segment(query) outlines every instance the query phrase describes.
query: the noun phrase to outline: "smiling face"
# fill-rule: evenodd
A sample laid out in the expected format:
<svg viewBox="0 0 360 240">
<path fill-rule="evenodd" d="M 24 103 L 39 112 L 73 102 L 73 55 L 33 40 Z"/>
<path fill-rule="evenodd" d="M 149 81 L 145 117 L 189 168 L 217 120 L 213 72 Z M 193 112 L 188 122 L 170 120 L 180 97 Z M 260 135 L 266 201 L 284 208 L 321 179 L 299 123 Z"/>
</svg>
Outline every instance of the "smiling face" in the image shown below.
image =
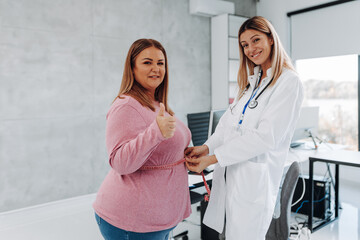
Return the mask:
<svg viewBox="0 0 360 240">
<path fill-rule="evenodd" d="M 261 65 L 262 70 L 265 71 L 271 67 L 271 52 L 273 43 L 273 39 L 265 34 L 259 31 L 251 29 L 247 29 L 240 36 L 240 43 L 247 58 L 257 65 Z"/>
<path fill-rule="evenodd" d="M 164 79 L 165 71 L 165 57 L 162 51 L 152 46 L 143 50 L 136 58 L 133 70 L 135 80 L 151 94 L 151 97 L 154 97 L 155 89 L 161 84 Z"/>
</svg>

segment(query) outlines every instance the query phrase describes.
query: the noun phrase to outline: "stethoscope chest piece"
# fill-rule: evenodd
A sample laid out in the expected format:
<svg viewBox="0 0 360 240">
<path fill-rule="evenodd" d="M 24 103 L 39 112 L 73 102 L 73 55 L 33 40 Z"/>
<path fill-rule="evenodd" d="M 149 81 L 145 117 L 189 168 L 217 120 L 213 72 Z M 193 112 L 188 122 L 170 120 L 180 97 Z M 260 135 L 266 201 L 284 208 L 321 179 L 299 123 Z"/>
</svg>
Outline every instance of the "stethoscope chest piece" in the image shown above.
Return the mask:
<svg viewBox="0 0 360 240">
<path fill-rule="evenodd" d="M 259 103 L 255 100 L 254 100 L 250 101 L 250 102 L 248 106 L 250 109 L 254 109 L 258 104 Z"/>
</svg>

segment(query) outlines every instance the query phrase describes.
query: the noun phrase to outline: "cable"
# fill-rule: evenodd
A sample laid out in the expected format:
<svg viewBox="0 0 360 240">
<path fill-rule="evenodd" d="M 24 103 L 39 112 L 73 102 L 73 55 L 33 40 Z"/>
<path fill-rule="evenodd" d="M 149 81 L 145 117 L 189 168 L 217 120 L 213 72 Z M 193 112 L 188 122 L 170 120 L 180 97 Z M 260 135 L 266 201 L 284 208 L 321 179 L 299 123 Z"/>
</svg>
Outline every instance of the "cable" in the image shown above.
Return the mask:
<svg viewBox="0 0 360 240">
<path fill-rule="evenodd" d="M 291 207 L 295 206 L 295 205 L 301 201 L 305 194 L 305 192 L 306 186 L 304 177 L 302 177 L 303 185 L 303 191 L 300 197 L 296 202 L 291 204 Z M 300 176 L 302 176 L 303 175 L 302 166 L 303 165 L 299 164 L 300 166 Z M 300 163 L 300 158 L 299 156 L 295 154 L 295 155 L 299 160 L 298 162 Z"/>
<path fill-rule="evenodd" d="M 299 216 L 295 216 L 295 220 L 297 224 L 303 224 L 307 223 L 307 220 L 306 219 Z"/>
<path fill-rule="evenodd" d="M 299 199 L 295 202 L 291 204 L 291 207 L 295 206 L 295 205 L 301 201 L 305 194 L 305 190 L 306 184 L 305 183 L 305 179 L 306 178 L 302 177 L 303 187 L 303 191 Z"/>
<path fill-rule="evenodd" d="M 304 200 L 298 208 L 295 213 L 299 213 L 298 212 L 302 207 L 304 203 L 309 202 L 311 201 L 307 200 Z M 313 203 L 320 202 L 327 198 L 328 196 L 328 194 L 326 194 L 322 199 L 313 201 Z"/>
<path fill-rule="evenodd" d="M 315 140 L 314 136 L 311 131 L 311 129 L 306 129 L 308 130 L 304 130 L 308 132 L 306 133 L 308 133 L 310 138 L 311 138 L 314 144 L 316 150 L 318 147 L 318 146 Z"/>
<path fill-rule="evenodd" d="M 324 177 L 324 180 L 327 173 L 328 175 L 329 173 L 329 177 L 331 181 L 331 187 L 332 185 L 334 192 L 335 190 L 335 184 L 334 179 L 332 175 L 329 163 L 326 163 L 327 169 L 327 171 Z M 333 148 L 327 141 L 322 139 L 315 135 L 314 137 L 320 141 L 320 143 L 318 144 L 324 143 L 325 147 L 326 146 L 331 150 L 333 150 Z M 340 199 L 339 201 L 339 205 L 340 209 L 342 208 Z"/>
<path fill-rule="evenodd" d="M 324 176 L 323 177 L 323 181 L 325 181 L 327 177 L 328 173 L 328 168 L 325 172 Z"/>
<path fill-rule="evenodd" d="M 318 141 L 319 139 L 319 144 L 324 143 L 324 145 L 328 147 L 329 149 L 333 150 L 333 147 L 325 140 L 321 138 L 316 135 L 314 135 L 311 131 L 311 129 L 308 129 L 304 131 L 307 131 L 309 135 L 309 137 L 311 137 L 315 146 L 315 149 L 319 148 L 318 147 L 317 142 L 316 144 L 315 137 Z M 331 172 L 329 163 L 326 163 L 327 169 L 327 171 L 324 177 L 325 179 L 326 174 L 329 174 L 329 177 L 331 181 L 331 184 L 334 190 L 335 190 L 335 184 L 334 179 Z M 341 207 L 341 202 L 340 204 L 340 209 Z"/>
<path fill-rule="evenodd" d="M 295 240 L 306 239 L 310 239 L 310 234 L 311 234 L 309 230 L 306 225 L 306 223 L 302 223 L 295 226 L 293 230 L 292 228 L 290 232 L 289 240 Z M 305 237 L 307 238 L 302 238 Z"/>
</svg>

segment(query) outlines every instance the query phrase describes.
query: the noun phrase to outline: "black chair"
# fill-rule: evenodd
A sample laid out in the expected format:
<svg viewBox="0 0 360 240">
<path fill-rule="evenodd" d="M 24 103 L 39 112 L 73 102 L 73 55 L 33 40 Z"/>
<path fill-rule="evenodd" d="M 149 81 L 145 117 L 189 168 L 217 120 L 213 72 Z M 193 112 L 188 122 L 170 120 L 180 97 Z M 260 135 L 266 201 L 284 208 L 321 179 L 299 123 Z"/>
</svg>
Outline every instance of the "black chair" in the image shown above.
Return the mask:
<svg viewBox="0 0 360 240">
<path fill-rule="evenodd" d="M 192 141 L 194 146 L 199 146 L 204 144 L 208 138 L 209 129 L 210 115 L 210 111 L 206 112 L 196 113 L 187 114 L 187 116 L 188 126 L 192 134 Z"/>
<path fill-rule="evenodd" d="M 266 235 L 266 240 L 288 240 L 290 233 L 290 225 L 289 221 L 290 217 L 292 200 L 295 188 L 299 177 L 300 171 L 300 167 L 298 162 L 293 162 L 289 168 L 286 174 L 282 185 L 280 199 L 280 217 L 272 219 L 271 223 Z"/>
<path fill-rule="evenodd" d="M 188 126 L 191 132 L 193 145 L 196 146 L 203 145 L 206 141 L 208 138 L 209 127 L 210 115 L 210 111 L 208 112 L 195 113 L 187 114 L 187 116 Z M 201 194 L 197 192 L 190 190 L 190 196 L 191 204 L 194 204 L 200 202 L 205 199 L 204 198 L 204 194 Z M 187 240 L 188 238 L 187 233 L 188 235 L 188 231 L 185 231 L 181 233 L 171 237 L 170 239 L 173 240 Z"/>
<path fill-rule="evenodd" d="M 192 136 L 192 141 L 194 146 L 199 146 L 204 144 L 208 138 L 209 129 L 210 117 L 210 111 L 206 111 L 208 112 L 195 113 L 187 114 L 187 116 L 188 126 L 191 132 Z M 190 190 L 190 194 L 191 204 L 194 204 L 203 200 L 204 200 L 204 194 L 201 194 Z"/>
</svg>

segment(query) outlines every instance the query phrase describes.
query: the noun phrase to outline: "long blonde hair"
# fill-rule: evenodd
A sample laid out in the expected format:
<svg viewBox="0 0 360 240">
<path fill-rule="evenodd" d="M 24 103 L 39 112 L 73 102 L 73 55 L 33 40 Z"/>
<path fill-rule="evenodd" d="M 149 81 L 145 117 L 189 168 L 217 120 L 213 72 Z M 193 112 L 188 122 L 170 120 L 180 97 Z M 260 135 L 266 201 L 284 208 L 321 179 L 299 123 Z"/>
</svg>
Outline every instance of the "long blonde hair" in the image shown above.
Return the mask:
<svg viewBox="0 0 360 240">
<path fill-rule="evenodd" d="M 153 111 L 155 111 L 152 101 L 146 92 L 148 91 L 139 83 L 138 83 L 134 77 L 133 69 L 135 64 L 135 60 L 138 55 L 145 49 L 150 47 L 154 47 L 160 50 L 163 54 L 165 58 L 165 73 L 164 78 L 161 84 L 156 88 L 155 93 L 155 100 L 163 103 L 167 112 L 173 115 L 173 111 L 169 108 L 167 99 L 168 93 L 168 62 L 166 52 L 164 48 L 161 43 L 153 39 L 137 39 L 131 46 L 128 52 L 124 67 L 122 82 L 120 88 L 119 92 L 117 96 L 114 101 L 118 98 L 122 98 L 121 95 L 127 95 L 133 97 L 143 106 L 147 107 Z"/>
<path fill-rule="evenodd" d="M 252 61 L 248 59 L 244 53 L 243 47 L 240 43 L 240 35 L 247 30 L 253 29 L 261 32 L 265 34 L 269 37 L 273 39 L 273 43 L 270 55 L 271 55 L 271 62 L 272 76 L 268 76 L 273 79 L 273 80 L 270 86 L 274 85 L 281 74 L 284 67 L 295 71 L 291 60 L 284 49 L 278 36 L 273 26 L 268 20 L 260 16 L 256 16 L 249 19 L 243 23 L 239 30 L 238 34 L 238 38 L 240 57 L 240 65 L 237 77 L 237 81 L 239 86 L 239 93 L 245 89 L 248 84 L 248 76 L 254 74 L 254 67 L 256 66 Z M 240 94 L 237 95 L 240 97 Z"/>
</svg>

